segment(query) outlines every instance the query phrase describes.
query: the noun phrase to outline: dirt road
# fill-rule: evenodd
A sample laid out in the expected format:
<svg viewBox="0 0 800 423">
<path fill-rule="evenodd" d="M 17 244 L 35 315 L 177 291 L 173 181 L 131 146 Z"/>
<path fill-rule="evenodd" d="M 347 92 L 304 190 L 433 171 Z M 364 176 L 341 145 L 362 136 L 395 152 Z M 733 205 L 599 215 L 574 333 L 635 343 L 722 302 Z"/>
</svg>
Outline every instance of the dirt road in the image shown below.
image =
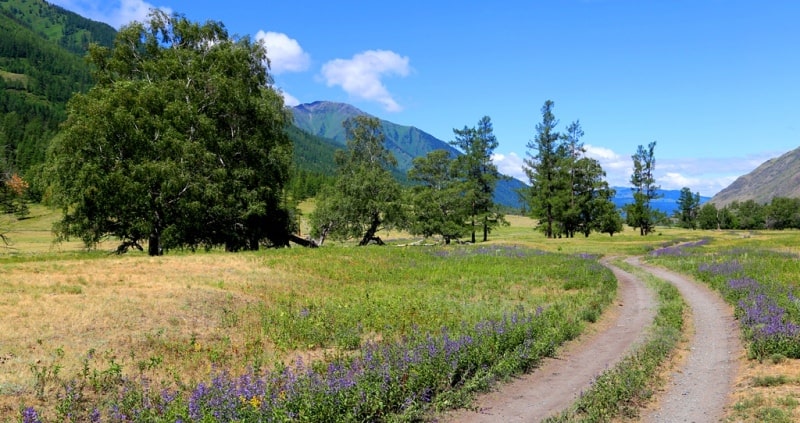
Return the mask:
<svg viewBox="0 0 800 423">
<path fill-rule="evenodd" d="M 450 422 L 537 422 L 570 406 L 595 377 L 618 362 L 638 340 L 643 339 L 644 329 L 652 322 L 656 305 L 653 293 L 632 275 L 610 265 L 618 280 L 619 295 L 615 304 L 618 308 L 600 324 L 602 329 L 591 335 L 581 337 L 566 347 L 556 359 L 547 359 L 533 372 L 522 376 L 517 380 L 481 397 L 476 403 L 478 411 L 459 410 L 449 414 L 440 420 Z"/>
<path fill-rule="evenodd" d="M 638 258 L 629 258 L 627 262 L 644 269 L 658 277 L 675 285 L 690 308 L 694 323 L 694 333 L 690 334 L 690 342 L 687 360 L 682 367 L 674 371 L 664 393 L 658 394 L 659 399 L 657 408 L 646 413 L 641 420 L 647 422 L 715 422 L 722 419 L 725 407 L 729 402 L 735 379 L 739 369 L 742 347 L 739 337 L 740 332 L 734 319 L 731 307 L 724 302 L 719 295 L 704 285 L 691 281 L 679 274 L 659 268 L 642 264 Z"/>
<path fill-rule="evenodd" d="M 557 359 L 549 359 L 533 372 L 480 397 L 476 402 L 477 411 L 459 410 L 448 414 L 440 420 L 448 422 L 538 422 L 569 407 L 583 390 L 587 389 L 595 377 L 614 365 L 629 352 L 634 344 L 643 339 L 644 330 L 653 320 L 656 305 L 652 294 L 637 277 L 610 265 L 619 282 L 619 296 L 617 309 L 600 324 L 601 329 L 589 336 L 583 336 L 566 347 Z M 731 310 L 715 292 L 678 274 L 641 263 L 638 258 L 630 258 L 626 262 L 641 268 L 675 285 L 689 305 L 693 315 L 695 330 L 690 336 L 688 357 L 680 369 L 676 369 L 653 410 L 644 411 L 643 422 L 713 422 L 721 419 L 733 388 L 741 347 Z"/>
</svg>

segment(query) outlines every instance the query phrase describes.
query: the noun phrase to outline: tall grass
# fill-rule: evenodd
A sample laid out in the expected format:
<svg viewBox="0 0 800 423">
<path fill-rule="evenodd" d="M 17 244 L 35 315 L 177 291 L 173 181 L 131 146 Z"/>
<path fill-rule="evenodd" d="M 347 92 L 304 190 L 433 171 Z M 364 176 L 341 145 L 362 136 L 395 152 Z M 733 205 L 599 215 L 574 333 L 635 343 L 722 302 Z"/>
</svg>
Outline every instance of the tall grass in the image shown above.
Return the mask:
<svg viewBox="0 0 800 423">
<path fill-rule="evenodd" d="M 121 272 L 134 271 L 158 280 L 159 293 L 178 298 L 206 293 L 196 299 L 213 302 L 203 306 L 205 325 L 213 326 L 212 337 L 182 331 L 184 310 L 157 309 L 175 329 L 148 329 L 140 343 L 128 344 L 130 354 L 121 349 L 75 356 L 74 346 L 65 346 L 73 355 L 40 362 L 37 375 L 56 368 L 65 369 L 44 381 L 39 401 L 21 394 L 25 421 L 152 421 L 281 420 L 287 418 L 309 421 L 334 420 L 414 419 L 432 408 L 464 406 L 471 394 L 515 373 L 525 371 L 582 330 L 584 322 L 595 320 L 615 295 L 616 282 L 611 273 L 589 256 L 554 254 L 514 246 L 484 245 L 447 248 L 361 248 L 339 247 L 314 250 L 294 249 L 234 255 L 212 253 L 156 258 L 136 257 L 39 264 L 35 261 L 5 264 L 15 279 L 50 272 L 79 283 L 80 293 L 72 293 L 76 306 L 97 307 L 88 303 L 109 297 L 97 295 L 107 283 L 115 290 L 134 286 L 121 273 L 95 274 L 100 268 Z M 8 285 L 23 297 L 37 286 Z M 39 286 L 52 291 L 46 276 Z"/>
<path fill-rule="evenodd" d="M 691 275 L 707 283 L 722 294 L 725 299 L 735 307 L 735 315 L 739 320 L 745 338 L 748 342 L 749 357 L 761 360 L 773 354 L 779 354 L 791 358 L 800 358 L 800 303 L 797 277 L 800 273 L 800 263 L 796 253 L 746 246 L 706 248 L 683 245 L 672 247 L 672 251 L 656 250 L 648 257 L 648 261 L 666 266 Z"/>
</svg>

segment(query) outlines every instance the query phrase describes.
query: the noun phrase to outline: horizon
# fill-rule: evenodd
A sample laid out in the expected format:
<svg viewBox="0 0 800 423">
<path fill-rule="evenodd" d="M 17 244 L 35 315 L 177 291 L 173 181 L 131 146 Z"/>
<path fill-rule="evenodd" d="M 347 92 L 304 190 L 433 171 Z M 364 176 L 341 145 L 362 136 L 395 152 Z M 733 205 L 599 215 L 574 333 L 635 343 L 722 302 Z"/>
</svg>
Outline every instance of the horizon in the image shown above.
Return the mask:
<svg viewBox="0 0 800 423">
<path fill-rule="evenodd" d="M 800 113 L 800 81 L 792 74 L 800 65 L 800 54 L 792 43 L 800 33 L 792 19 L 800 13 L 800 3 L 781 1 L 759 4 L 738 0 L 703 0 L 685 3 L 623 0 L 572 0 L 550 4 L 506 3 L 505 7 L 467 2 L 456 8 L 412 0 L 397 8 L 389 4 L 362 4 L 356 1 L 303 3 L 302 13 L 290 3 L 229 2 L 221 9 L 216 2 L 177 0 L 113 0 L 53 0 L 55 5 L 118 28 L 133 20 L 143 20 L 151 7 L 179 13 L 194 21 L 220 20 L 230 32 L 266 42 L 276 89 L 282 90 L 287 105 L 323 101 L 344 102 L 381 119 L 420 129 L 447 143 L 452 137 L 452 129 L 473 125 L 484 115 L 491 117 L 500 144 L 494 158 L 501 172 L 525 181 L 521 168 L 528 141 L 534 138 L 542 103 L 551 98 L 561 132 L 571 122 L 579 119 L 586 134 L 583 140 L 589 156 L 601 162 L 610 185 L 627 185 L 635 147 L 656 141 L 656 182 L 667 190 L 686 187 L 707 197 L 715 194 L 766 161 L 798 148 L 800 141 L 794 120 Z"/>
</svg>

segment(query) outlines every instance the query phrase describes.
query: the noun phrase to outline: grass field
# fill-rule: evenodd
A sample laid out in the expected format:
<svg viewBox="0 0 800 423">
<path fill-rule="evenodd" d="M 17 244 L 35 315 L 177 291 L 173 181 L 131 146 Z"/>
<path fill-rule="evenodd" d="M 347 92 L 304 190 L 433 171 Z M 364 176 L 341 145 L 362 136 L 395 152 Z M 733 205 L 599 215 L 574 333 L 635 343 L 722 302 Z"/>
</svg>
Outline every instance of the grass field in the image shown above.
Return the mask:
<svg viewBox="0 0 800 423">
<path fill-rule="evenodd" d="M 234 254 L 217 251 L 199 253 L 175 252 L 154 259 L 136 251 L 120 257 L 109 253 L 117 246 L 110 240 L 93 252 L 84 252 L 78 242 L 53 243 L 50 228 L 57 214 L 40 206 L 32 206 L 30 218 L 19 222 L 7 216 L 0 217 L 12 244 L 0 250 L 0 312 L 5 317 L 0 322 L 0 419 L 18 419 L 23 406 L 33 406 L 53 422 L 73 411 L 87 416 L 95 405 L 108 400 L 125 381 L 145 379 L 188 398 L 195 386 L 222 369 L 234 375 L 253 369 L 280 369 L 301 359 L 306 363 L 347 361 L 362 355 L 364 346 L 376 344 L 404 345 L 406 339 L 439 333 L 446 326 L 452 336 L 473 336 L 472 329 L 486 321 L 498 322 L 515 312 L 534 314 L 543 309 L 556 310 L 571 326 L 550 332 L 579 330 L 596 319 L 613 295 L 608 271 L 598 266 L 595 257 L 602 255 L 644 255 L 658 249 L 704 238 L 712 239 L 691 258 L 674 259 L 688 273 L 707 257 L 719 257 L 721 250 L 742 247 L 798 255 L 797 232 L 768 233 L 704 232 L 662 228 L 655 234 L 644 238 L 631 230 L 613 236 L 594 234 L 585 238 L 547 240 L 532 229 L 533 222 L 526 217 L 509 216 L 510 225 L 490 234 L 490 241 L 476 246 L 359 248 L 340 243 L 314 250 L 298 248 Z M 800 376 L 790 372 L 794 358 L 750 362 L 755 375 L 744 381 L 732 416 L 750 422 L 766 415 L 793 415 Z M 481 371 L 470 368 L 470 378 L 454 384 L 457 389 L 476 389 L 488 378 L 503 378 L 504 369 Z M 456 389 L 442 393 L 437 406 L 464 400 Z M 395 244 L 408 244 L 407 233 L 379 234 Z M 797 286 L 788 266 L 782 276 L 774 276 L 781 284 Z M 82 381 L 80 398 L 71 398 L 69 382 Z M 546 334 L 560 340 L 573 334 Z M 174 413 L 190 406 L 175 403 Z M 764 377 L 774 375 L 777 382 L 766 383 Z M 468 352 L 467 363 L 477 353 Z M 409 412 L 410 407 L 391 413 Z"/>
</svg>

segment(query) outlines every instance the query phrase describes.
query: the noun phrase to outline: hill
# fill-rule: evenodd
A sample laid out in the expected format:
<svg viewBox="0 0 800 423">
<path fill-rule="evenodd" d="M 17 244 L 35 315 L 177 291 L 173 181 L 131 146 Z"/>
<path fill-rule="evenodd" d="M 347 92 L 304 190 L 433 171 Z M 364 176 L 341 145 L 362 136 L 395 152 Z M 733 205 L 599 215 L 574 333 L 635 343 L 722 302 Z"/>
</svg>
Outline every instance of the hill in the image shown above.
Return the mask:
<svg viewBox="0 0 800 423">
<path fill-rule="evenodd" d="M 779 157 L 768 160 L 751 172 L 738 178 L 729 186 L 717 193 L 710 201 L 718 207 L 723 207 L 735 201 L 743 202 L 749 199 L 761 204 L 769 203 L 775 197 L 800 198 L 800 148 L 788 152 Z"/>
<path fill-rule="evenodd" d="M 680 197 L 681 190 L 658 190 L 657 194 L 661 197 L 650 202 L 653 208 L 663 212 L 670 216 L 679 208 L 677 202 Z M 617 207 L 620 208 L 627 204 L 634 203 L 632 188 L 628 187 L 618 187 L 613 187 L 616 193 L 612 200 Z M 712 198 L 705 196 L 700 196 L 701 205 L 707 202 Z"/>
<path fill-rule="evenodd" d="M 0 88 L 0 164 L 23 172 L 44 159 L 44 153 L 50 140 L 56 133 L 59 125 L 65 118 L 65 105 L 74 92 L 85 92 L 91 85 L 90 67 L 82 58 L 88 50 L 89 43 L 94 42 L 110 46 L 116 33 L 109 25 L 92 21 L 41 0 L 2 0 L 0 4 Z"/>
<path fill-rule="evenodd" d="M 342 124 L 347 118 L 368 114 L 348 104 L 323 101 L 312 102 L 291 108 L 294 114 L 294 123 L 300 129 L 313 135 L 331 140 L 343 147 L 346 139 Z M 415 127 L 396 124 L 385 120 L 381 120 L 386 140 L 387 147 L 394 155 L 398 162 L 397 173 L 400 178 L 411 168 L 413 159 L 438 149 L 443 149 L 455 154 L 462 154 L 449 144 Z M 516 191 L 525 186 L 521 181 L 510 178 L 498 183 L 494 199 L 497 204 L 520 209 L 522 205 Z"/>
</svg>

